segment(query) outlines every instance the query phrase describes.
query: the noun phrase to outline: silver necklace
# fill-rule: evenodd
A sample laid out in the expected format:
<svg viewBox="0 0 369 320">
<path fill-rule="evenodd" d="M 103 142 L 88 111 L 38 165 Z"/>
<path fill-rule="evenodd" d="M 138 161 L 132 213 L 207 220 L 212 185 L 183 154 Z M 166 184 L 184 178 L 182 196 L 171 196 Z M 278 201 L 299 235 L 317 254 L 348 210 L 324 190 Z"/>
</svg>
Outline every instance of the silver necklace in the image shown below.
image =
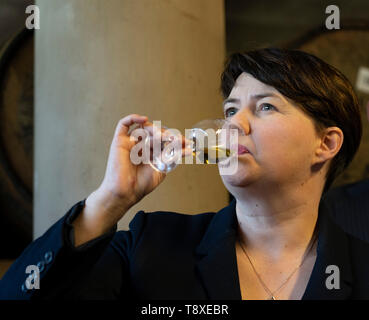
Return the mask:
<svg viewBox="0 0 369 320">
<path fill-rule="evenodd" d="M 263 280 L 262 279 L 260 275 L 256 270 L 249 256 L 240 239 L 238 239 L 239 242 L 241 247 L 248 259 L 252 268 L 258 279 L 260 283 L 269 296 L 269 300 L 277 300 L 275 296 L 275 295 L 281 288 L 285 286 L 298 269 L 302 266 L 305 261 L 306 257 L 307 257 L 316 241 L 317 237 L 314 232 L 313 236 L 314 238 L 315 239 L 311 239 L 309 248 L 304 255 L 302 261 L 283 282 L 277 289 L 272 292 L 267 286 Z"/>
</svg>

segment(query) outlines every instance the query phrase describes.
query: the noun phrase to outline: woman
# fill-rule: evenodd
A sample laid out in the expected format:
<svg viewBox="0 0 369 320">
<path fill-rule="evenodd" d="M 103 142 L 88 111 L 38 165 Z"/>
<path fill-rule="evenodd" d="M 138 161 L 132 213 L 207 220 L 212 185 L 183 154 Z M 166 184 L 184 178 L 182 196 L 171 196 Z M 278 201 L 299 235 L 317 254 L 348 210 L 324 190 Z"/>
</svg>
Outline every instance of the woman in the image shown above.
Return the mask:
<svg viewBox="0 0 369 320">
<path fill-rule="evenodd" d="M 239 139 L 243 152 L 238 157 L 238 171 L 232 176 L 222 176 L 223 183 L 236 199 L 230 205 L 216 213 L 189 215 L 168 212 L 138 213 L 131 222 L 129 231 L 116 232 L 116 224 L 130 208 L 159 185 L 165 176 L 146 165 L 135 166 L 128 159 L 133 144 L 128 135 L 130 125 L 147 123 L 147 117 L 132 114 L 120 120 L 111 145 L 107 167 L 102 183 L 86 200 L 78 203 L 40 238 L 33 242 L 12 266 L 1 282 L 8 292 L 2 296 L 8 298 L 50 298 L 63 297 L 112 299 L 121 298 L 165 299 L 320 299 L 365 298 L 369 295 L 368 281 L 352 282 L 356 278 L 369 279 L 360 267 L 369 260 L 369 246 L 349 236 L 332 222 L 325 207 L 320 200 L 335 178 L 351 162 L 360 142 L 362 127 L 357 99 L 349 82 L 341 73 L 314 56 L 302 52 L 276 49 L 265 49 L 231 56 L 222 75 L 222 87 L 225 117 L 243 128 L 246 134 Z M 40 289 L 29 290 L 24 272 L 27 265 L 36 263 L 42 267 Z"/>
</svg>

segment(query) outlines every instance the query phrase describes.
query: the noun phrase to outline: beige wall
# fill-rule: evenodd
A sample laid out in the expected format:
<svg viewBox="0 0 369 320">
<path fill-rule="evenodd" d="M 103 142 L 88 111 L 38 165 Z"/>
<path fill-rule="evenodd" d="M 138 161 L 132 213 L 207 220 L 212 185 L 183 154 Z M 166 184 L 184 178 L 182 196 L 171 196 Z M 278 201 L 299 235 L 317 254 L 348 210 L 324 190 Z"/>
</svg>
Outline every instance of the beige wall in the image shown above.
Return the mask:
<svg viewBox="0 0 369 320">
<path fill-rule="evenodd" d="M 38 0 L 41 16 L 41 29 L 36 32 L 35 127 L 34 223 L 34 237 L 39 236 L 76 202 L 84 198 L 97 187 L 103 178 L 109 147 L 116 124 L 121 117 L 133 112 L 147 115 L 151 120 L 162 120 L 163 124 L 180 129 L 188 128 L 201 119 L 221 116 L 221 98 L 219 92 L 220 75 L 225 56 L 224 21 L 223 0 L 106 0 Z M 216 210 L 227 204 L 227 193 L 222 184 L 215 166 L 183 165 L 168 175 L 163 184 L 132 209 L 119 224 L 119 229 L 125 229 L 135 213 L 141 209 L 149 211 L 164 210 L 191 213 Z"/>
</svg>

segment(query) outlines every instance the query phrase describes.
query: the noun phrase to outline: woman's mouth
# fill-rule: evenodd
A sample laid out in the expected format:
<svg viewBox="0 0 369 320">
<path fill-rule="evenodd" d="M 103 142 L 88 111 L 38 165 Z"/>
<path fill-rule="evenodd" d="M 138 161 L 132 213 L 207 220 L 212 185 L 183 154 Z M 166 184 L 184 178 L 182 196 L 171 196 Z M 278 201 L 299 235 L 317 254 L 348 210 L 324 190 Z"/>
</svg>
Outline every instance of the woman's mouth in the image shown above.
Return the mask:
<svg viewBox="0 0 369 320">
<path fill-rule="evenodd" d="M 249 151 L 245 146 L 238 144 L 238 155 L 244 154 L 246 153 L 250 153 Z"/>
</svg>

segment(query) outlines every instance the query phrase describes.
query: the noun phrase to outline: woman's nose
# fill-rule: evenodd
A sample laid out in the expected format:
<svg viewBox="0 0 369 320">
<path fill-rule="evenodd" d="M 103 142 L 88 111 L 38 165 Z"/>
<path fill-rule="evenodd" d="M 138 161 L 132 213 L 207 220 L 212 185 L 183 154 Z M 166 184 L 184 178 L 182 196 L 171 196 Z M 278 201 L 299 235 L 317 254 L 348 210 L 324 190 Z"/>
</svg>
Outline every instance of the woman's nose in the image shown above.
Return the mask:
<svg viewBox="0 0 369 320">
<path fill-rule="evenodd" d="M 246 112 L 239 110 L 233 117 L 232 115 L 230 122 L 232 123 L 243 131 L 244 134 L 247 135 L 250 133 L 250 126 Z"/>
</svg>

